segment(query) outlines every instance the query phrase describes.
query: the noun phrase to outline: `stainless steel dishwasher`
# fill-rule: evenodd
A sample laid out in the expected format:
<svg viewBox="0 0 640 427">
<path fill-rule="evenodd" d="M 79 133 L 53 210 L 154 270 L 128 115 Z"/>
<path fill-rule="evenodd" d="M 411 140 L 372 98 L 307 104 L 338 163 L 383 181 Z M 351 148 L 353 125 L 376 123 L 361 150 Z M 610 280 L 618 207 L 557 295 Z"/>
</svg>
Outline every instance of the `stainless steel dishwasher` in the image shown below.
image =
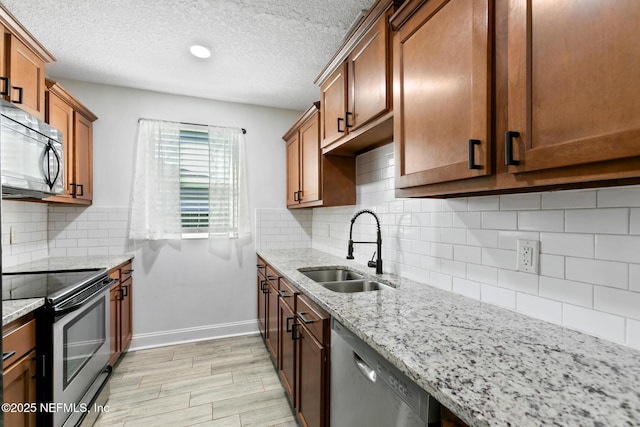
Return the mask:
<svg viewBox="0 0 640 427">
<path fill-rule="evenodd" d="M 334 319 L 332 323 L 331 338 L 331 391 L 330 406 L 332 427 L 424 427 L 439 423 L 439 403 L 340 323 Z"/>
</svg>

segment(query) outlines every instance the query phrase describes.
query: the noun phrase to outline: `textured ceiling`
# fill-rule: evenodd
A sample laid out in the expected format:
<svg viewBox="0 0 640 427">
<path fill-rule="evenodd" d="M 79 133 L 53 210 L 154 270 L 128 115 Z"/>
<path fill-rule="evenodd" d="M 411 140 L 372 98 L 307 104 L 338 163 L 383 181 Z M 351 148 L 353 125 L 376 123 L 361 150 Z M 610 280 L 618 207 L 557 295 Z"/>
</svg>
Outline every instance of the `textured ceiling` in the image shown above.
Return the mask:
<svg viewBox="0 0 640 427">
<path fill-rule="evenodd" d="M 47 75 L 53 78 L 64 78 L 221 100 L 300 110 L 304 110 L 319 97 L 319 89 L 312 82 L 336 51 L 354 20 L 373 4 L 373 0 L 79 0 L 0 0 L 13 15 L 57 58 L 57 62 L 47 66 Z M 191 44 L 201 44 L 212 49 L 211 59 L 203 60 L 191 56 L 187 50 Z"/>
</svg>

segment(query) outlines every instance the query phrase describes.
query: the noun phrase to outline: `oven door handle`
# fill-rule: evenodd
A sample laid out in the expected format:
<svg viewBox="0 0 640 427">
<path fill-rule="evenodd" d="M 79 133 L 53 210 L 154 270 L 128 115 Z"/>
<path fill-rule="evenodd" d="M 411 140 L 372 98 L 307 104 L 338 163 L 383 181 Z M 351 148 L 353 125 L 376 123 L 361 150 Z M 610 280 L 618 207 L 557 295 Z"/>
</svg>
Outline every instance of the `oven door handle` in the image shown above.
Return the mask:
<svg viewBox="0 0 640 427">
<path fill-rule="evenodd" d="M 110 287 L 114 283 L 118 281 L 108 277 L 103 279 L 100 287 L 93 292 L 87 296 L 78 301 L 73 301 L 73 304 L 66 301 L 54 306 L 53 307 L 54 316 L 58 317 L 59 316 L 64 315 L 77 310 L 86 303 L 91 300 L 97 295 L 103 292 L 104 289 Z"/>
</svg>

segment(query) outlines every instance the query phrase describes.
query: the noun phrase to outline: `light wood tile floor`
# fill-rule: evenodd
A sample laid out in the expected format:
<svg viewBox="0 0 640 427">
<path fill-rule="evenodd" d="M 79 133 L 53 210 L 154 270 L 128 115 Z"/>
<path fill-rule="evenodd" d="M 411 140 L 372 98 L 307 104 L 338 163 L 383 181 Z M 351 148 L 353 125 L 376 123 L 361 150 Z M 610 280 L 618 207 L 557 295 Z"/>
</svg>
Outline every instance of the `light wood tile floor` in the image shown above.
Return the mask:
<svg viewBox="0 0 640 427">
<path fill-rule="evenodd" d="M 100 427 L 166 426 L 229 427 L 262 426 L 297 427 L 296 421 L 260 335 L 206 341 L 132 352 L 125 355 L 117 366 L 110 382 L 111 390 L 108 406 L 109 412 L 101 414 L 95 426 Z"/>
</svg>

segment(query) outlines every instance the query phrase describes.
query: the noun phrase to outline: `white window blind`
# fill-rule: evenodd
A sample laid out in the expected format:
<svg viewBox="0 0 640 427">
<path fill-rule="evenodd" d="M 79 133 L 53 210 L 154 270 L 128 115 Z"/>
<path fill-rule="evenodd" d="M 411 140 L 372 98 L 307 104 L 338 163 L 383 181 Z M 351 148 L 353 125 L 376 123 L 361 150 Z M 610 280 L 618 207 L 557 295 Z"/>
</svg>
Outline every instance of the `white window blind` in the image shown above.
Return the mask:
<svg viewBox="0 0 640 427">
<path fill-rule="evenodd" d="M 131 237 L 135 239 L 161 240 L 198 236 L 238 238 L 249 234 L 249 225 L 244 172 L 244 149 L 241 129 L 188 124 L 141 119 L 139 123 Z"/>
</svg>

